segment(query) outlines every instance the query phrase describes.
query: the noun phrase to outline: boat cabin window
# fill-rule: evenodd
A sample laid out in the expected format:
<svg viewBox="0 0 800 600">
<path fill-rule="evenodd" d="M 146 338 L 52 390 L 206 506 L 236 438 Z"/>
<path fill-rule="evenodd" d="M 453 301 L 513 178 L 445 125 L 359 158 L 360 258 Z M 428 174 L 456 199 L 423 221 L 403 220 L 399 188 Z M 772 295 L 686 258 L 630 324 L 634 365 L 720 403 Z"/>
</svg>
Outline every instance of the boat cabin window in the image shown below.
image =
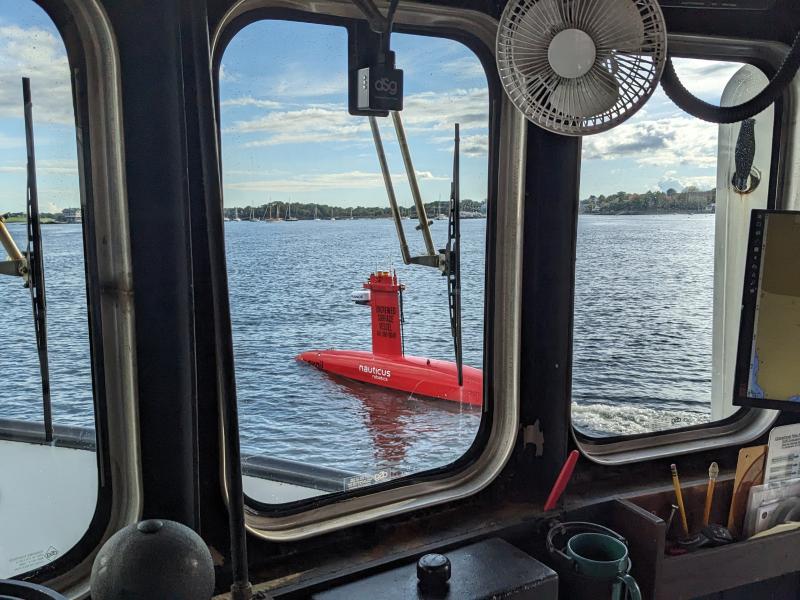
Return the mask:
<svg viewBox="0 0 800 600">
<path fill-rule="evenodd" d="M 772 151 L 773 106 L 755 118 L 756 155 L 752 167 L 761 179 L 759 185 L 740 194 L 731 186 L 735 151 L 741 124 L 719 126 L 696 119 L 677 108 L 658 87 L 644 108 L 623 125 L 583 140 L 575 284 L 572 424 L 581 432 L 591 436 L 615 436 L 656 432 L 706 424 L 733 416 L 733 380 L 750 209 L 767 207 Z M 683 58 L 675 61 L 681 79 L 692 92 L 712 104 L 738 104 L 755 94 L 768 80 L 757 67 L 740 63 Z"/>
<path fill-rule="evenodd" d="M 30 0 L 18 0 L 0 4 L 0 212 L 5 243 L 0 249 L 0 301 L 3 316 L 0 328 L 0 511 L 0 579 L 22 574 L 59 559 L 84 536 L 94 515 L 98 496 L 98 477 L 94 430 L 95 421 L 80 188 L 70 67 L 60 34 L 46 13 Z M 18 270 L 20 254 L 34 249 L 29 240 L 27 218 L 28 177 L 22 77 L 30 78 L 41 240 L 46 296 L 46 330 L 40 333 L 46 347 L 46 358 L 41 358 L 43 344 L 37 344 L 31 292 Z"/>
<path fill-rule="evenodd" d="M 488 160 L 489 91 L 485 72 L 475 53 L 453 40 L 399 33 L 390 37 L 398 68 L 405 70 L 402 122 L 435 249 L 444 248 L 448 238 L 455 124 L 460 124 L 460 198 L 463 385 L 458 385 L 446 279 L 437 268 L 404 265 L 369 118 L 348 114 L 348 31 L 344 26 L 263 19 L 245 26 L 226 46 L 219 72 L 226 251 L 245 492 L 254 503 L 280 504 L 338 492 L 349 492 L 447 466 L 463 457 L 474 443 L 483 416 L 484 302 Z M 425 253 L 419 218 L 392 117 L 378 117 L 376 123 L 411 256 Z"/>
</svg>

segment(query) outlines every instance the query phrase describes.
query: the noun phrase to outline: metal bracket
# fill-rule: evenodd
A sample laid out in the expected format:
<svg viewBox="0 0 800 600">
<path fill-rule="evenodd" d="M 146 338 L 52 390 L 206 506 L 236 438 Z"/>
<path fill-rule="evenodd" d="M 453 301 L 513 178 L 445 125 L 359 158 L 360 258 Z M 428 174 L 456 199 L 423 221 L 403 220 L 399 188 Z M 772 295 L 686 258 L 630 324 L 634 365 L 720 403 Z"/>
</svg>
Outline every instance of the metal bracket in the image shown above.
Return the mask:
<svg viewBox="0 0 800 600">
<path fill-rule="evenodd" d="M 24 258 L 17 260 L 10 260 L 0 261 L 0 275 L 23 277 L 26 284 L 28 277 L 28 267 L 27 262 Z"/>
<path fill-rule="evenodd" d="M 737 193 L 744 195 L 752 193 L 759 185 L 761 178 L 761 173 L 759 169 L 753 166 L 747 179 L 746 187 L 742 189 L 738 187 L 737 178 L 735 173 L 731 182 L 734 189 Z"/>
<path fill-rule="evenodd" d="M 412 264 L 437 268 L 442 271 L 444 271 L 444 253 L 433 255 L 425 255 L 410 257 L 408 261 Z"/>
<path fill-rule="evenodd" d="M 28 265 L 28 261 L 24 254 L 20 251 L 5 225 L 5 217 L 0 214 L 0 247 L 4 248 L 8 256 L 8 260 L 0 261 L 0 275 L 18 276 L 23 277 L 27 287 L 29 270 Z"/>
</svg>

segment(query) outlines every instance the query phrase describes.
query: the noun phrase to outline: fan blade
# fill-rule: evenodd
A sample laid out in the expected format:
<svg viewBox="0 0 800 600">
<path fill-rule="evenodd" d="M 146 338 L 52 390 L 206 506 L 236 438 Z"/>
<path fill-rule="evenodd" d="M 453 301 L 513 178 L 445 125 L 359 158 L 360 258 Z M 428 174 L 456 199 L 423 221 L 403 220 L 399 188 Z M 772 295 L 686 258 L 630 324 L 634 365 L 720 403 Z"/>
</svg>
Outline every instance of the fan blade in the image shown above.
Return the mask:
<svg viewBox="0 0 800 600">
<path fill-rule="evenodd" d="M 553 92 L 549 99 L 550 104 L 565 115 L 584 118 L 597 116 L 609 110 L 617 102 L 619 95 L 619 87 L 612 75 L 596 67 L 591 72 L 580 78 L 563 80 Z"/>
<path fill-rule="evenodd" d="M 547 48 L 555 32 L 563 28 L 563 21 L 557 2 L 553 0 L 540 0 L 518 18 L 510 32 L 511 43 L 516 65 L 516 59 L 526 60 L 530 58 L 531 53 L 543 52 L 546 60 Z"/>
<path fill-rule="evenodd" d="M 614 50 L 626 52 L 637 52 L 641 50 L 645 36 L 645 28 L 642 16 L 633 0 L 600 0 L 586 20 L 586 27 L 591 34 L 597 47 L 598 56 L 604 56 Z"/>
</svg>

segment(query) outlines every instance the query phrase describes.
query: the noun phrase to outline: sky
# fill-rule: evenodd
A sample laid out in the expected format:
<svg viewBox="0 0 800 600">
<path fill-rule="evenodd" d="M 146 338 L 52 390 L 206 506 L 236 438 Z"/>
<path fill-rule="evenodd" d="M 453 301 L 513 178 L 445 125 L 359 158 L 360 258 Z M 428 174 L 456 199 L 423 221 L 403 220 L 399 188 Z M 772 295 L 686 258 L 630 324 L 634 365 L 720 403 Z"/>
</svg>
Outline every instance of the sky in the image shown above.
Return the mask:
<svg viewBox="0 0 800 600">
<path fill-rule="evenodd" d="M 40 206 L 42 213 L 79 205 L 76 144 L 69 68 L 63 43 L 52 22 L 46 14 L 30 0 L 3 0 L 0 4 L 0 212 L 17 212 L 25 210 L 26 184 L 26 159 L 21 76 L 31 77 L 31 86 Z"/>
<path fill-rule="evenodd" d="M 343 206 L 388 206 L 388 202 L 367 119 L 348 115 L 346 89 L 347 39 L 345 30 L 337 26 L 261 20 L 248 26 L 235 36 L 223 55 L 220 82 L 224 200 L 226 206 L 260 205 L 269 201 L 316 202 Z M 48 16 L 30 0 L 0 1 L 0 212 L 25 210 L 25 152 L 20 77 L 31 76 L 40 203 L 43 212 L 79 205 L 76 150 L 68 65 L 63 44 Z M 486 199 L 487 187 L 488 88 L 482 66 L 473 52 L 456 41 L 397 33 L 391 37 L 399 68 L 404 70 L 405 99 L 402 115 L 420 188 L 425 202 L 448 199 L 452 169 L 453 123 L 461 123 L 461 198 Z M 638 114 L 609 132 L 583 138 L 581 196 L 699 186 L 706 189 L 714 187 L 718 128 L 688 116 L 671 103 L 659 88 Z M 717 103 L 724 85 L 738 68 L 737 64 L 680 59 L 675 66 L 686 87 L 705 100 Z M 410 191 L 390 119 L 379 119 L 395 190 L 400 204 L 411 205 Z"/>
</svg>

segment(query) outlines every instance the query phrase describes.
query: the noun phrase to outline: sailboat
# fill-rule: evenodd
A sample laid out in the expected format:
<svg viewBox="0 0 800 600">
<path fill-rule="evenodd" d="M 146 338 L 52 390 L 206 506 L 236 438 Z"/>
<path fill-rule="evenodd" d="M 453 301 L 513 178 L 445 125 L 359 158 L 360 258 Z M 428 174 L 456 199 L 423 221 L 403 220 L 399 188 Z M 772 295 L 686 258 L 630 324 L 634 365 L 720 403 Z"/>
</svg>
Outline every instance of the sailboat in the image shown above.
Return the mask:
<svg viewBox="0 0 800 600">
<path fill-rule="evenodd" d="M 441 212 L 441 193 L 437 202 L 437 209 L 436 220 L 448 220 L 449 216 L 445 213 Z"/>
<path fill-rule="evenodd" d="M 318 208 L 315 204 L 314 219 L 315 221 L 319 221 L 321 220 L 318 216 Z"/>
<path fill-rule="evenodd" d="M 292 217 L 291 214 L 291 203 L 289 203 L 287 207 L 287 210 L 285 219 L 287 222 L 294 221 L 298 221 L 297 217 Z"/>
<path fill-rule="evenodd" d="M 331 207 L 331 216 L 330 220 L 332 221 L 336 221 L 335 214 L 335 208 L 333 207 Z"/>
<path fill-rule="evenodd" d="M 238 207 L 235 207 L 234 210 L 234 216 L 233 221 L 241 221 L 241 219 L 238 214 Z"/>
<path fill-rule="evenodd" d="M 350 215 L 350 220 L 353 220 L 353 209 L 351 206 Z"/>
</svg>

